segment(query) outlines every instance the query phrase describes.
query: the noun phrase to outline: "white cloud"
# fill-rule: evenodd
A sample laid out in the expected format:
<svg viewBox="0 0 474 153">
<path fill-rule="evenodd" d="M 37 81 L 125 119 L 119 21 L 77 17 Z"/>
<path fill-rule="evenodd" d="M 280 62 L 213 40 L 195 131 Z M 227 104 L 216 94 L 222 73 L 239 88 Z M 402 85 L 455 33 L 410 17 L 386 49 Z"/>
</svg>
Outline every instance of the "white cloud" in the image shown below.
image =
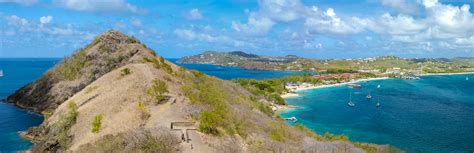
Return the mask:
<svg viewBox="0 0 474 153">
<path fill-rule="evenodd" d="M 191 9 L 188 13 L 187 18 L 192 20 L 196 20 L 204 18 L 203 17 L 199 10 L 200 9 L 195 8 L 193 9 Z"/>
<path fill-rule="evenodd" d="M 51 22 L 53 18 L 52 16 L 44 16 L 40 17 L 40 23 L 43 24 L 47 24 Z"/>
<path fill-rule="evenodd" d="M 27 6 L 32 5 L 38 2 L 38 0 L 0 0 L 0 3 L 14 3 Z"/>
<path fill-rule="evenodd" d="M 321 15 L 316 15 L 306 18 L 305 22 L 304 23 L 305 27 L 309 29 L 311 31 L 320 33 L 343 34 L 350 34 L 359 33 L 365 30 L 367 26 L 371 25 L 372 21 L 355 17 L 344 20 L 337 16 L 333 8 L 329 8 L 323 13 L 322 17 Z M 317 13 L 319 12 L 314 12 Z"/>
<path fill-rule="evenodd" d="M 21 18 L 15 15 L 11 15 L 13 16 L 8 16 L 4 18 L 6 19 L 8 24 L 11 25 L 18 26 L 22 27 L 20 26 L 27 26 L 29 24 L 28 20 L 27 20 L 23 18 Z"/>
<path fill-rule="evenodd" d="M 435 6 L 439 4 L 438 1 L 439 0 L 422 0 L 422 4 L 427 8 L 430 8 Z"/>
<path fill-rule="evenodd" d="M 415 20 L 413 17 L 404 15 L 393 16 L 387 13 L 385 13 L 380 17 L 376 20 L 377 24 L 376 26 L 372 26 L 371 29 L 379 33 L 386 33 L 394 35 L 404 35 L 417 34 L 421 32 L 426 29 L 427 25 L 425 22 Z"/>
<path fill-rule="evenodd" d="M 124 0 L 53 0 L 53 4 L 54 3 L 59 6 L 68 9 L 78 11 L 88 12 L 107 13 L 143 13 L 143 11 L 136 6 L 129 3 Z"/>
<path fill-rule="evenodd" d="M 382 5 L 394 8 L 394 9 L 398 10 L 403 13 L 407 13 L 408 14 L 416 12 L 418 9 L 417 5 L 415 3 L 411 3 L 405 0 L 382 0 L 380 1 Z"/>
<path fill-rule="evenodd" d="M 238 32 L 243 32 L 250 35 L 262 35 L 267 33 L 272 27 L 275 24 L 270 18 L 266 17 L 256 17 L 255 15 L 251 15 L 248 19 L 247 23 L 245 24 L 239 23 L 234 21 L 233 23 L 232 21 L 232 29 L 233 29 Z"/>
<path fill-rule="evenodd" d="M 301 18 L 305 16 L 307 9 L 299 0 L 261 0 L 260 2 L 259 0 L 259 4 L 260 10 L 259 8 L 258 14 L 265 16 L 273 20 L 278 21 L 287 22 L 296 20 Z"/>
</svg>

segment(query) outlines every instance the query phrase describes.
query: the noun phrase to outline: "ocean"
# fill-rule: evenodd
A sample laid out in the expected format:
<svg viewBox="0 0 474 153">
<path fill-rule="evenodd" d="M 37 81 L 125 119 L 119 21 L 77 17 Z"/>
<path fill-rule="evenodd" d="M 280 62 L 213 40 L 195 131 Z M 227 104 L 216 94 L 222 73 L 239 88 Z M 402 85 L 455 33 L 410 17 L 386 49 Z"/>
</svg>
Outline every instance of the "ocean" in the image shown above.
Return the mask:
<svg viewBox="0 0 474 153">
<path fill-rule="evenodd" d="M 45 71 L 54 65 L 59 59 L 12 59 L 0 58 L 0 70 L 3 70 L 4 76 L 0 78 L 0 98 L 2 102 L 0 102 L 0 152 L 14 152 L 27 149 L 31 146 L 30 142 L 19 137 L 18 132 L 27 130 L 29 127 L 39 125 L 43 121 L 43 117 L 41 115 L 21 109 L 11 104 L 3 103 L 4 99 L 9 95 L 13 93 L 18 89 L 42 75 Z"/>
<path fill-rule="evenodd" d="M 362 89 L 350 89 L 343 86 L 299 91 L 303 96 L 286 99 L 289 104 L 302 107 L 281 113 L 281 117 L 296 117 L 299 123 L 321 134 L 327 132 L 348 135 L 351 141 L 369 142 L 379 144 L 389 144 L 408 152 L 474 152 L 474 74 L 469 75 L 448 75 L 424 76 L 419 80 L 404 80 L 394 79 L 370 81 L 361 83 Z M 355 107 L 348 107 L 351 92 Z M 370 93 L 373 97 L 370 101 L 365 97 Z M 380 107 L 376 107 L 376 102 L 380 102 Z M 466 80 L 467 76 L 471 79 Z"/>
<path fill-rule="evenodd" d="M 18 134 L 20 131 L 24 131 L 33 126 L 40 125 L 44 118 L 40 115 L 26 110 L 20 109 L 11 104 L 3 103 L 4 99 L 23 86 L 39 77 L 50 68 L 54 66 L 61 59 L 53 58 L 46 58 L 42 59 L 36 58 L 0 58 L 0 70 L 3 70 L 4 76 L 0 78 L 0 105 L 0 152 L 14 152 L 28 149 L 32 145 L 29 141 L 21 139 Z M 226 67 L 211 65 L 189 64 L 180 64 L 184 67 L 197 70 L 209 75 L 215 76 L 227 80 L 239 78 L 247 78 L 260 79 L 280 77 L 299 73 L 297 72 L 275 71 L 268 71 L 248 70 L 232 67 Z M 174 62 L 178 59 L 169 59 L 170 61 Z"/>
</svg>

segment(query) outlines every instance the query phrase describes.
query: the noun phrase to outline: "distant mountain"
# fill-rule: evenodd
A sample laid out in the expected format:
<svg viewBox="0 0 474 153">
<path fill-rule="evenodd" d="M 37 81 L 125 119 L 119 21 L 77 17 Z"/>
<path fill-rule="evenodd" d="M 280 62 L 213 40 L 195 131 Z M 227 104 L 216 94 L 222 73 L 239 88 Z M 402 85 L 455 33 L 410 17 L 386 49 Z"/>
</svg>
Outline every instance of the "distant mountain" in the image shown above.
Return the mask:
<svg viewBox="0 0 474 153">
<path fill-rule="evenodd" d="M 306 60 L 303 58 L 301 58 L 295 55 L 290 55 L 282 57 L 278 56 L 261 56 L 240 51 L 227 52 L 207 51 L 200 54 L 195 55 L 191 56 L 187 56 L 180 59 L 177 62 L 181 64 L 211 64 L 225 66 L 231 66 L 240 67 L 246 69 L 269 70 L 301 70 L 297 65 L 299 60 Z"/>
</svg>

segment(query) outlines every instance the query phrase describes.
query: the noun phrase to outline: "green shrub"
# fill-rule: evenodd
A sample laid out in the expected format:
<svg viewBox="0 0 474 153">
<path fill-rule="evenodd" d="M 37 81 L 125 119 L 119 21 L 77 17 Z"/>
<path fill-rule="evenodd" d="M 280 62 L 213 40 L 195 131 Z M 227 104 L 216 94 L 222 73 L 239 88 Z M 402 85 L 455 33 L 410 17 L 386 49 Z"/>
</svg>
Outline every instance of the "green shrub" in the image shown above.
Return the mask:
<svg viewBox="0 0 474 153">
<path fill-rule="evenodd" d="M 276 126 L 272 126 L 272 128 L 269 133 L 269 135 L 270 139 L 281 142 L 284 142 L 285 140 L 285 136 L 287 131 L 286 130 L 283 126 L 284 125 L 274 125 Z"/>
<path fill-rule="evenodd" d="M 99 87 L 97 86 L 89 86 L 88 88 L 87 86 L 85 93 L 87 94 L 97 89 Z"/>
<path fill-rule="evenodd" d="M 163 67 L 165 71 L 169 73 L 170 74 L 174 73 L 173 72 L 173 71 L 170 65 L 166 63 L 163 57 L 160 57 L 161 67 Z"/>
<path fill-rule="evenodd" d="M 80 51 L 72 56 L 72 57 L 66 59 L 59 65 L 57 70 L 62 77 L 63 78 L 69 80 L 74 80 L 80 75 L 80 71 L 86 66 L 86 52 L 82 50 Z"/>
<path fill-rule="evenodd" d="M 203 111 L 205 112 L 201 112 L 200 116 L 199 125 L 199 131 L 200 131 L 207 134 L 212 134 L 216 135 L 219 134 L 218 128 L 217 128 L 220 123 L 221 121 L 222 123 L 222 118 L 215 112 L 211 112 Z"/>
<path fill-rule="evenodd" d="M 139 41 L 133 36 L 128 36 L 127 40 L 125 41 L 128 43 L 140 43 L 140 41 Z"/>
<path fill-rule="evenodd" d="M 140 112 L 140 118 L 144 120 L 148 119 L 151 115 L 150 116 L 150 112 L 149 110 L 144 103 L 140 100 L 138 103 L 137 107 Z"/>
<path fill-rule="evenodd" d="M 67 148 L 71 142 L 71 138 L 68 133 L 69 133 L 70 128 L 76 123 L 78 113 L 77 110 L 77 106 L 74 101 L 72 101 L 68 103 L 68 111 L 64 114 L 61 115 L 58 121 L 54 123 L 51 127 L 51 131 L 57 131 L 56 137 L 55 137 L 59 145 L 63 148 Z"/>
<path fill-rule="evenodd" d="M 143 60 L 144 62 L 148 62 L 153 63 L 153 66 L 158 69 L 162 68 L 161 67 L 161 65 L 159 61 L 155 58 L 150 58 L 144 57 Z"/>
<path fill-rule="evenodd" d="M 94 133 L 98 133 L 101 127 L 101 123 L 103 116 L 104 115 L 100 114 L 95 116 L 93 121 L 92 124 L 92 130 L 90 130 Z"/>
<path fill-rule="evenodd" d="M 275 94 L 271 94 L 270 97 L 273 101 L 274 100 L 275 103 L 279 105 L 286 105 L 286 103 L 284 99 L 279 95 L 274 93 Z"/>
<path fill-rule="evenodd" d="M 152 81 L 152 85 L 146 92 L 148 96 L 152 98 L 155 102 L 156 103 L 160 103 L 168 97 L 164 95 L 169 92 L 167 84 L 164 81 L 160 80 L 156 80 L 156 79 Z"/>
<path fill-rule="evenodd" d="M 323 136 L 326 140 L 333 141 L 347 141 L 350 139 L 345 135 L 336 135 L 326 132 Z"/>
<path fill-rule="evenodd" d="M 41 114 L 43 115 L 44 119 L 44 121 L 47 121 L 52 114 L 51 112 L 47 111 L 42 111 Z"/>
<path fill-rule="evenodd" d="M 131 72 L 129 68 L 125 68 L 121 70 L 121 76 L 125 76 L 131 74 Z"/>
</svg>

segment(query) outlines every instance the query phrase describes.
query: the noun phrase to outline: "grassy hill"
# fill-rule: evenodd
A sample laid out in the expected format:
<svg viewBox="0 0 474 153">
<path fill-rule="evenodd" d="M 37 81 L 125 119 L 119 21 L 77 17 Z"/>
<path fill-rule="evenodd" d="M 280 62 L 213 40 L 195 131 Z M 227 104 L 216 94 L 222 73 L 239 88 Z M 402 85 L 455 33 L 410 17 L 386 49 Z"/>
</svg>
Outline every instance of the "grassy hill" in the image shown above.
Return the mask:
<svg viewBox="0 0 474 153">
<path fill-rule="evenodd" d="M 9 97 L 8 101 L 29 109 L 43 112 L 45 119 L 41 126 L 31 128 L 22 135 L 35 143 L 31 150 L 35 152 L 198 152 L 366 152 L 388 152 L 393 151 L 387 146 L 350 142 L 346 136 L 319 135 L 301 126 L 289 126 L 268 107 L 278 101 L 249 91 L 237 83 L 223 80 L 177 66 L 159 56 L 136 40 L 117 31 L 111 30 L 100 35 L 91 44 L 65 59 L 37 80 L 25 86 Z"/>
</svg>

